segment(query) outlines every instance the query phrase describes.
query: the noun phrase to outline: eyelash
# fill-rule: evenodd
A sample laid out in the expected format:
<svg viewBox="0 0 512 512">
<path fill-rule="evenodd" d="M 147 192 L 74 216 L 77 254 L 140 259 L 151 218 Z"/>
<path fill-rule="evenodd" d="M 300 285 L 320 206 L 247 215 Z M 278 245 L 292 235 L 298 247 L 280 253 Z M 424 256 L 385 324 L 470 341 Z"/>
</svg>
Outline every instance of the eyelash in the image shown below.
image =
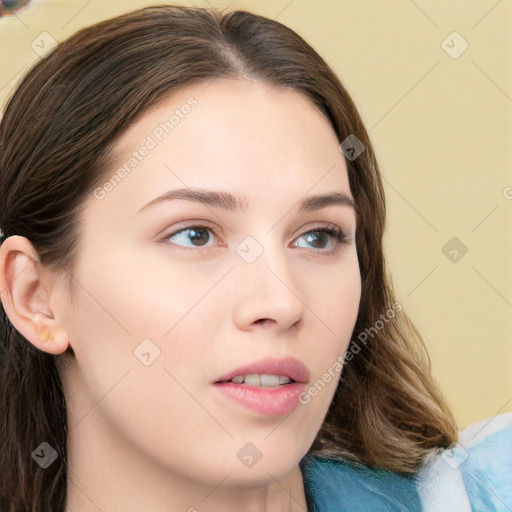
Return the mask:
<svg viewBox="0 0 512 512">
<path fill-rule="evenodd" d="M 324 233 L 329 235 L 333 238 L 334 244 L 334 248 L 329 250 L 323 249 L 311 248 L 312 252 L 328 255 L 336 254 L 340 250 L 342 245 L 346 244 L 350 241 L 343 231 L 337 226 L 333 224 L 327 224 L 320 227 L 316 227 L 305 232 L 298 236 L 297 238 L 301 238 L 310 233 Z M 172 237 L 182 232 L 193 229 L 200 230 L 207 230 L 211 232 L 216 236 L 215 230 L 209 226 L 194 224 L 182 228 L 166 236 L 160 240 L 161 243 L 166 244 L 170 244 L 181 249 L 190 250 L 190 249 L 202 251 L 203 250 L 211 249 L 213 247 L 185 247 L 168 240 Z"/>
</svg>

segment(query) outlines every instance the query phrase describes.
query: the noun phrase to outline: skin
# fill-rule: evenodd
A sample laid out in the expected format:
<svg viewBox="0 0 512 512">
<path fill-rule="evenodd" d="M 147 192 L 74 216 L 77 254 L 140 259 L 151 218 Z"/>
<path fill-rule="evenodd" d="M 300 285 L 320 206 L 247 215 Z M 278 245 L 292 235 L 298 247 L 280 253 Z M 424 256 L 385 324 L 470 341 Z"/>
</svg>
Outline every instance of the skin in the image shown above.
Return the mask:
<svg viewBox="0 0 512 512">
<path fill-rule="evenodd" d="M 361 290 L 355 239 L 356 217 L 352 206 L 335 205 L 311 212 L 299 212 L 295 204 L 305 196 L 331 191 L 351 195 L 345 161 L 332 126 L 302 95 L 250 81 L 220 80 L 191 87 L 164 101 L 133 124 L 117 143 L 117 165 L 122 166 L 158 124 L 193 96 L 199 104 L 101 200 L 91 196 L 85 209 L 79 257 L 68 289 L 64 273 L 53 273 L 41 265 L 37 253 L 27 239 L 13 235 L 0 248 L 2 301 L 12 323 L 35 347 L 58 356 L 72 346 L 74 353 L 62 370 L 70 426 L 67 511 L 86 511 L 302 511 L 307 510 L 302 474 L 298 465 L 316 437 L 335 392 L 338 379 L 331 379 L 319 394 L 286 416 L 260 416 L 217 392 L 210 383 L 232 368 L 265 356 L 295 356 L 307 365 L 312 385 L 346 351 L 356 321 Z M 180 187 L 198 187 L 244 195 L 249 203 L 243 214 L 184 200 L 159 203 L 137 214 L 138 210 L 162 193 Z M 337 241 L 329 235 L 314 241 L 303 235 L 327 222 L 340 226 L 348 240 L 330 254 Z M 251 264 L 240 257 L 235 248 L 249 235 L 260 244 L 263 253 Z M 134 349 L 148 337 L 161 354 L 147 367 L 134 354 Z M 246 468 L 236 454 L 249 441 L 263 454 L 255 465 Z M 188 230 L 158 243 L 183 228 L 205 224 L 210 228 L 198 242 Z M 52 342 L 43 341 L 45 328 L 54 337 Z"/>
</svg>

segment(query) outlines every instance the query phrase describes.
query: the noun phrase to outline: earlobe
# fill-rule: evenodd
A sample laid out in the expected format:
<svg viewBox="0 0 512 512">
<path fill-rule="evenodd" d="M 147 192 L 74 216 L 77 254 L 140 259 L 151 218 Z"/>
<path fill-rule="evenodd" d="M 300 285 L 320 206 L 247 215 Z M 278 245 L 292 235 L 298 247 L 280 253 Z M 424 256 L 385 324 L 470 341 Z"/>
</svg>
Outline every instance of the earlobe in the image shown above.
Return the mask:
<svg viewBox="0 0 512 512">
<path fill-rule="evenodd" d="M 66 333 L 55 324 L 53 326 L 48 324 L 54 323 L 45 314 L 38 312 L 33 317 L 30 322 L 34 335 L 38 338 L 35 340 L 31 340 L 33 344 L 43 351 L 55 354 L 59 354 L 65 352 L 68 347 L 68 342 Z"/>
<path fill-rule="evenodd" d="M 27 238 L 19 236 L 11 236 L 4 241 L 0 249 L 0 284 L 2 304 L 9 319 L 17 331 L 37 348 L 45 352 L 56 354 L 64 353 L 69 345 L 65 330 L 60 327 L 55 312 L 50 307 L 50 297 L 55 288 L 56 282 L 52 279 L 52 275 L 41 266 L 39 257 L 32 244 Z"/>
</svg>

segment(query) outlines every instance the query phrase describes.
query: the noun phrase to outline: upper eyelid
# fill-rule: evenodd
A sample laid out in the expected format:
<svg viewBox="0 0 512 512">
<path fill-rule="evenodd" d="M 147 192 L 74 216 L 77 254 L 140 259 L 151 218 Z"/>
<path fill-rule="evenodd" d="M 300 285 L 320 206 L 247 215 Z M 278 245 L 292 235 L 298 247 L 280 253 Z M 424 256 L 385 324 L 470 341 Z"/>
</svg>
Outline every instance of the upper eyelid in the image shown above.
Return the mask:
<svg viewBox="0 0 512 512">
<path fill-rule="evenodd" d="M 320 229 L 337 229 L 339 230 L 348 237 L 349 233 L 343 228 L 337 224 L 333 222 L 324 221 L 304 229 L 298 236 L 302 236 L 310 231 L 314 231 Z M 217 234 L 217 229 L 209 225 L 204 221 L 197 221 L 192 223 L 174 230 L 164 237 L 167 238 L 174 235 L 186 230 L 194 228 L 199 228 L 208 229 Z"/>
</svg>

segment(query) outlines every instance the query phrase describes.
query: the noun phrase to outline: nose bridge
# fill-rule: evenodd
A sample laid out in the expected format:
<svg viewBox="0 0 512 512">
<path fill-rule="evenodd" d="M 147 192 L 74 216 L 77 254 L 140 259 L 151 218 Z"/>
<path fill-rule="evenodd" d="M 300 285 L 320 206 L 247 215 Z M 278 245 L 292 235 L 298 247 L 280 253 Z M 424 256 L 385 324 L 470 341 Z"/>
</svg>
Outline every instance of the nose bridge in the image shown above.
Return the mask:
<svg viewBox="0 0 512 512">
<path fill-rule="evenodd" d="M 256 240 L 256 236 L 248 236 L 237 246 L 236 251 L 239 258 L 237 273 L 241 283 L 237 304 L 238 320 L 244 324 L 264 319 L 271 319 L 284 326 L 292 325 L 303 316 L 303 304 L 295 277 L 292 272 L 290 261 L 287 251 L 272 235 L 263 233 Z"/>
</svg>

